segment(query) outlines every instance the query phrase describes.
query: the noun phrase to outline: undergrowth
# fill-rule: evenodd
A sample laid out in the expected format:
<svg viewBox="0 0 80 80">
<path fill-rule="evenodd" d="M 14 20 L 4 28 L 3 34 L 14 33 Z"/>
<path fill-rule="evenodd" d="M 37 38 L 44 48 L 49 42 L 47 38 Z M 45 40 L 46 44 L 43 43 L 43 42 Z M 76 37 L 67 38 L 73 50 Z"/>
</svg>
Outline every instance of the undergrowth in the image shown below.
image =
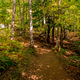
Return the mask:
<svg viewBox="0 0 80 80">
<path fill-rule="evenodd" d="M 10 35 L 9 30 L 2 30 L 0 33 L 0 73 L 1 73 L 9 67 L 11 66 L 15 66 L 17 63 L 17 66 L 20 66 L 20 64 L 23 65 L 21 64 L 27 65 L 27 60 L 28 58 L 24 55 L 26 55 L 25 52 L 25 50 L 22 44 L 16 40 L 12 41 L 10 39 L 9 33 Z M 26 60 L 24 64 L 24 58 Z"/>
<path fill-rule="evenodd" d="M 75 46 L 78 53 L 76 53 L 80 55 L 80 41 L 77 41 L 77 42 L 72 45 Z"/>
<path fill-rule="evenodd" d="M 61 54 L 65 54 L 66 53 L 66 49 L 61 48 Z"/>
</svg>

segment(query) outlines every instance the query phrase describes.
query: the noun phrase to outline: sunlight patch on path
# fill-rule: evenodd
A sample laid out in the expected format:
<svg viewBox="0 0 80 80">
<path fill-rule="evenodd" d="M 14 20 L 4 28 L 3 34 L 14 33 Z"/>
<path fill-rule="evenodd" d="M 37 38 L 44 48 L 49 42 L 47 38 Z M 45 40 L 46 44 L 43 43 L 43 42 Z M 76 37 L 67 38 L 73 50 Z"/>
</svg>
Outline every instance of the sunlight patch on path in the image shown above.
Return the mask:
<svg viewBox="0 0 80 80">
<path fill-rule="evenodd" d="M 48 54 L 52 51 L 48 49 L 43 49 L 42 47 L 40 54 Z"/>
<path fill-rule="evenodd" d="M 43 75 L 39 76 L 35 75 L 31 75 L 31 76 L 27 78 L 34 80 L 38 80 L 38 79 L 42 80 L 41 77 L 42 79 Z"/>
</svg>

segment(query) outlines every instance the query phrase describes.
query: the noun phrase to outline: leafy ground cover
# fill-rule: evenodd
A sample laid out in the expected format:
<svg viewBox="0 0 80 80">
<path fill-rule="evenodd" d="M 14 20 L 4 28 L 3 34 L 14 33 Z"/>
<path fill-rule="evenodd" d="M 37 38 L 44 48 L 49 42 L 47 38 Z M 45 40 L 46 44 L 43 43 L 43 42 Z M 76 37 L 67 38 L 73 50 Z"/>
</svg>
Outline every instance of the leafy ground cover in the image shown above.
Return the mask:
<svg viewBox="0 0 80 80">
<path fill-rule="evenodd" d="M 12 41 L 7 37 L 9 36 L 5 36 L 8 34 L 6 34 L 6 30 L 3 31 L 1 31 L 0 40 L 0 74 L 2 75 L 4 71 L 6 71 L 11 65 L 12 67 L 21 66 L 23 63 L 23 65 L 27 65 L 28 59 L 28 57 L 25 57 L 26 53 L 25 55 L 25 50 L 23 45 L 21 44 L 22 43 L 16 40 Z M 25 62 L 23 61 L 26 60 Z M 8 33 L 9 35 L 9 32 Z"/>
</svg>

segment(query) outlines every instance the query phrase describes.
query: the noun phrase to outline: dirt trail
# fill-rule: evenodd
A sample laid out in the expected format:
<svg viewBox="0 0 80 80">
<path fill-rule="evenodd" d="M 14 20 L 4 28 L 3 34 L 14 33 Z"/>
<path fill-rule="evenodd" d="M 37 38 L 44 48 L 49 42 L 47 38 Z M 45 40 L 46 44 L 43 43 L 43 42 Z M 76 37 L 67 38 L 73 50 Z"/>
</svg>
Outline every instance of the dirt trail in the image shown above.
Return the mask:
<svg viewBox="0 0 80 80">
<path fill-rule="evenodd" d="M 31 64 L 28 68 L 26 72 L 26 75 L 24 77 L 25 80 L 74 80 L 72 79 L 71 79 L 70 75 L 66 72 L 58 58 L 57 58 L 55 53 L 53 53 L 55 52 L 50 49 L 43 46 L 43 43 L 39 43 L 35 42 L 37 44 L 35 44 L 38 49 L 39 47 L 40 51 L 39 56 L 35 58 L 35 56 L 32 60 L 32 63 Z"/>
</svg>

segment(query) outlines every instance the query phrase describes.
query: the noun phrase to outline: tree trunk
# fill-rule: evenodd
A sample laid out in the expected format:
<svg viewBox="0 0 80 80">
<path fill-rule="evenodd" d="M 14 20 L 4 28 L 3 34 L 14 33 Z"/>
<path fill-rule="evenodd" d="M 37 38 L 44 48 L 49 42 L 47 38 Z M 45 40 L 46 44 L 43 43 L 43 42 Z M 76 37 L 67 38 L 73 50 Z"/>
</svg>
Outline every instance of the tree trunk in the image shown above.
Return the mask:
<svg viewBox="0 0 80 80">
<path fill-rule="evenodd" d="M 58 47 L 58 51 L 60 51 L 60 47 L 59 38 L 59 25 L 58 23 L 57 34 L 57 38 L 56 43 L 56 47 Z M 59 0 L 58 9 L 59 9 L 58 12 L 59 10 L 58 14 L 58 18 L 60 14 L 60 8 L 61 0 Z"/>
<path fill-rule="evenodd" d="M 29 0 L 29 11 L 30 23 L 30 43 L 32 49 L 33 47 L 33 30 L 32 17 L 32 11 L 31 4 L 31 0 Z"/>
<path fill-rule="evenodd" d="M 59 26 L 58 24 L 57 32 L 57 36 L 56 43 L 56 47 L 58 47 L 59 39 Z"/>
<path fill-rule="evenodd" d="M 23 0 L 23 32 L 25 36 L 26 30 L 26 26 L 24 26 L 24 11 L 25 7 L 24 4 L 25 0 Z"/>
<path fill-rule="evenodd" d="M 18 0 L 19 4 L 19 8 L 20 14 L 21 26 L 22 28 L 22 23 L 21 12 L 20 0 Z"/>
<path fill-rule="evenodd" d="M 24 24 L 24 1 L 26 0 L 23 0 L 23 26 Z"/>
<path fill-rule="evenodd" d="M 75 16 L 75 10 L 74 12 L 74 36 L 76 33 L 76 27 Z"/>
<path fill-rule="evenodd" d="M 12 32 L 11 40 L 14 40 L 14 34 L 15 22 L 15 0 L 13 0 L 13 8 L 12 19 L 12 27 L 11 34 Z"/>
<path fill-rule="evenodd" d="M 27 20 L 27 12 L 26 14 L 26 22 Z M 28 10 L 26 6 L 26 12 Z M 29 0 L 26 0 L 26 4 L 28 1 Z"/>
<path fill-rule="evenodd" d="M 49 27 L 50 21 L 50 16 L 48 16 L 48 29 L 47 38 L 47 42 L 49 45 L 50 41 L 50 25 Z"/>
<path fill-rule="evenodd" d="M 54 29 L 55 29 L 53 25 L 52 30 L 52 36 L 53 48 L 54 46 Z"/>
<path fill-rule="evenodd" d="M 22 35 L 22 20 L 21 13 L 21 9 L 20 0 L 18 0 L 19 6 L 20 15 L 20 19 L 21 23 L 20 22 L 21 26 L 20 31 L 20 35 Z"/>
<path fill-rule="evenodd" d="M 60 34 L 60 47 L 63 48 L 63 25 L 61 25 Z M 61 11 L 62 9 L 62 14 L 64 14 L 64 12 L 62 8 Z M 61 19 L 63 23 L 63 18 L 61 18 Z"/>
<path fill-rule="evenodd" d="M 48 25 L 48 29 L 47 38 L 47 42 L 49 45 L 50 41 L 50 27 Z"/>
<path fill-rule="evenodd" d="M 64 40 L 67 39 L 67 32 L 65 28 L 64 29 L 64 39 L 63 37 Z"/>
<path fill-rule="evenodd" d="M 62 29 L 62 25 L 61 27 L 60 38 L 60 43 L 61 49 L 63 46 L 63 36 Z"/>
<path fill-rule="evenodd" d="M 55 26 L 53 26 L 52 29 L 52 38 L 53 48 L 54 46 L 54 34 Z M 52 14 L 52 24 L 54 24 L 54 14 Z"/>
<path fill-rule="evenodd" d="M 46 25 L 46 21 L 44 11 L 44 4 L 42 5 L 43 9 L 43 24 L 45 32 L 45 43 L 47 43 L 47 36 L 46 27 L 45 23 Z M 41 1 L 43 2 L 44 0 Z"/>
</svg>

